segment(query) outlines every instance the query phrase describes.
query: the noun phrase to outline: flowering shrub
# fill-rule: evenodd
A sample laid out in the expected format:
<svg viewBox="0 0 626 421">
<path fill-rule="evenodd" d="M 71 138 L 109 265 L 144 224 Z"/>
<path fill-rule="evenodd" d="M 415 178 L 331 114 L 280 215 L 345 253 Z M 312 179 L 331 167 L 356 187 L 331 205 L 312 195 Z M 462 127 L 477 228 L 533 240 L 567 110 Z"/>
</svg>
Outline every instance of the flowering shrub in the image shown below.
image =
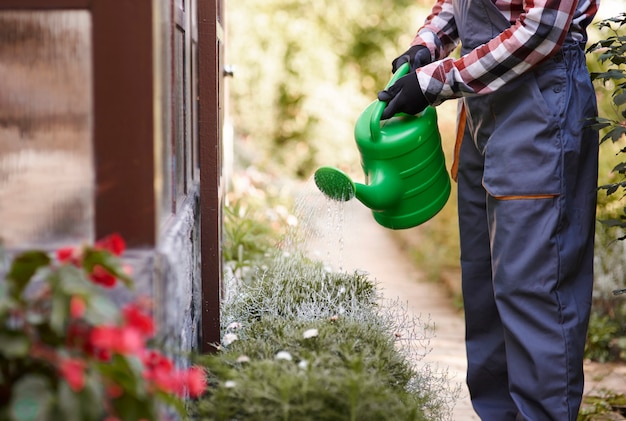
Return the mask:
<svg viewBox="0 0 626 421">
<path fill-rule="evenodd" d="M 156 330 L 147 303 L 138 300 L 118 309 L 106 291 L 121 282 L 128 288 L 132 288 L 132 281 L 119 258 L 126 246 L 120 235 L 112 235 L 91 246 L 58 249 L 54 256 L 42 251 L 27 251 L 14 257 L 0 284 L 0 419 L 15 421 L 48 421 L 64 419 L 70 421 L 137 421 L 158 420 L 161 407 L 172 406 L 182 414 L 184 410 L 183 400 L 186 396 L 199 397 L 207 386 L 203 368 L 178 369 L 170 359 L 148 345 Z"/>
</svg>

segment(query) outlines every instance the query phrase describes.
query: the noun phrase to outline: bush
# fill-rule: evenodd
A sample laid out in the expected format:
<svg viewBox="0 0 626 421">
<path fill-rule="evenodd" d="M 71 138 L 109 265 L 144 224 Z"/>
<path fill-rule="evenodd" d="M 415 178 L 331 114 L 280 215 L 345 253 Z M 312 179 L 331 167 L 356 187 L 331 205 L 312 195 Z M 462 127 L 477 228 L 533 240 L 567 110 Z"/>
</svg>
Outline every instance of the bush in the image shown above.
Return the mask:
<svg viewBox="0 0 626 421">
<path fill-rule="evenodd" d="M 179 369 L 161 352 L 147 346 L 155 331 L 151 316 L 141 302 L 131 303 L 120 310 L 106 291 L 121 281 L 129 288 L 133 283 L 118 258 L 124 250 L 124 241 L 114 234 L 90 247 L 59 249 L 54 257 L 43 251 L 26 251 L 14 257 L 0 285 L 0 419 L 14 421 L 54 421 L 62 419 L 70 421 L 129 421 L 161 419 L 162 409 L 170 406 L 184 414 L 183 397 L 201 395 L 205 386 L 204 372 L 199 368 Z"/>
</svg>

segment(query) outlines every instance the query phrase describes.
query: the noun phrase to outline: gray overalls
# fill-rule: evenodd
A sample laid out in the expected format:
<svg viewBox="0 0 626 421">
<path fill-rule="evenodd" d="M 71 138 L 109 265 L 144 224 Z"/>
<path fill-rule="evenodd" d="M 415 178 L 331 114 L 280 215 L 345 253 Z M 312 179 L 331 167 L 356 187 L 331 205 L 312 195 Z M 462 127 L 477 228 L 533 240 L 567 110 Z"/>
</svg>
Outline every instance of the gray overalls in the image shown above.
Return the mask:
<svg viewBox="0 0 626 421">
<path fill-rule="evenodd" d="M 468 365 L 467 380 L 474 408 L 483 421 L 531 420 L 575 421 L 583 393 L 583 354 L 591 302 L 593 275 L 593 254 L 597 177 L 598 137 L 595 131 L 586 127 L 587 119 L 596 116 L 595 94 L 586 67 L 583 45 L 569 39 L 556 55 L 492 94 L 466 98 L 463 103 L 467 117 L 458 159 L 458 206 L 460 230 L 462 279 L 465 310 Z M 465 53 L 495 37 L 511 25 L 489 0 L 455 0 L 455 18 Z"/>
</svg>

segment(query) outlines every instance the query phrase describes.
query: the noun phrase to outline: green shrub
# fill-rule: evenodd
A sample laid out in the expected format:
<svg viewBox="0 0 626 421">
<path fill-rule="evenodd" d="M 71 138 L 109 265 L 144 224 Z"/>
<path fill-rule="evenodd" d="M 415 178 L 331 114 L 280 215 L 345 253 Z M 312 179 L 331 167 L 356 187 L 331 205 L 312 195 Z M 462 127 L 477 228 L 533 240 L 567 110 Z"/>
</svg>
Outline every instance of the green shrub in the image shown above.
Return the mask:
<svg viewBox="0 0 626 421">
<path fill-rule="evenodd" d="M 244 276 L 228 276 L 225 280 L 222 310 L 222 341 L 215 354 L 198 357 L 198 363 L 207 369 L 210 385 L 208 393 L 193 405 L 194 418 L 200 420 L 381 420 L 449 420 L 451 403 L 457 392 L 450 387 L 445 376 L 418 364 L 426 352 L 431 327 L 408 315 L 405 309 L 393 303 L 382 303 L 375 284 L 364 274 L 331 272 L 320 262 L 312 261 L 297 251 L 269 247 L 261 259 L 248 266 Z M 257 223 L 246 223 L 236 218 L 226 221 L 240 227 L 255 227 Z M 230 215 L 244 219 L 257 213 L 234 212 Z"/>
</svg>

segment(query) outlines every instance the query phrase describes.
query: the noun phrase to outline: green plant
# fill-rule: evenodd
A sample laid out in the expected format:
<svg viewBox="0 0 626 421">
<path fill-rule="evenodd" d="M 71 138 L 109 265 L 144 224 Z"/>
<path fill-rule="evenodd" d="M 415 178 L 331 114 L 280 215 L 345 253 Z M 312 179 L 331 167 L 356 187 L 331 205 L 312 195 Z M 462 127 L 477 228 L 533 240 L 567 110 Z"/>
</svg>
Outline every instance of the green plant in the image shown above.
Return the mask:
<svg viewBox="0 0 626 421">
<path fill-rule="evenodd" d="M 198 396 L 204 391 L 205 383 L 204 373 L 201 368 L 177 369 L 171 360 L 159 351 L 147 346 L 155 331 L 151 316 L 141 302 L 131 302 L 120 309 L 106 291 L 120 281 L 129 289 L 133 284 L 119 257 L 125 249 L 124 241 L 116 234 L 97 242 L 94 246 L 62 248 L 52 255 L 44 251 L 34 250 L 23 252 L 13 258 L 0 285 L 0 419 L 15 421 L 55 421 L 61 419 L 72 421 L 131 421 L 160 419 L 160 409 L 168 405 L 183 413 L 185 395 Z"/>
<path fill-rule="evenodd" d="M 602 315 L 596 312 L 592 312 L 590 319 L 589 328 L 585 352 L 585 357 L 591 360 L 601 362 L 605 362 L 616 359 L 611 355 L 610 346 L 617 334 L 620 330 L 620 326 L 616 323 L 607 315 Z"/>
<path fill-rule="evenodd" d="M 195 417 L 201 420 L 395 420 L 446 420 L 448 415 L 447 396 L 454 393 L 445 389 L 446 380 L 431 372 L 417 370 L 416 361 L 426 352 L 426 333 L 399 308 L 380 305 L 375 285 L 362 273 L 347 274 L 330 272 L 319 262 L 314 262 L 297 253 L 275 253 L 267 256 L 260 266 L 251 271 L 255 276 L 242 283 L 227 282 L 222 321 L 223 340 L 216 354 L 203 357 L 198 361 L 209 371 L 210 391 L 197 402 Z"/>
<path fill-rule="evenodd" d="M 626 13 L 622 13 L 617 16 L 600 21 L 597 26 L 605 33 L 604 38 L 590 45 L 587 51 L 593 54 L 598 54 L 597 59 L 599 63 L 606 66 L 600 70 L 591 72 L 592 79 L 598 84 L 600 100 L 604 96 L 609 95 L 608 106 L 602 108 L 605 116 L 599 116 L 595 121 L 592 127 L 601 132 L 601 143 L 611 140 L 615 145 L 623 141 L 626 134 L 626 39 L 623 28 L 626 24 Z M 620 192 L 624 193 L 626 186 L 626 162 L 621 161 L 614 166 L 613 173 L 621 175 L 621 179 L 601 185 L 600 189 L 605 191 L 607 196 Z M 623 208 L 622 215 L 610 217 L 601 221 L 608 226 L 626 228 L 626 208 Z M 626 152 L 626 148 L 622 147 L 617 150 L 618 155 Z"/>
<path fill-rule="evenodd" d="M 605 391 L 605 393 L 594 395 L 589 395 L 584 397 L 578 417 L 577 421 L 586 421 L 609 420 L 623 419 L 622 417 L 626 416 L 626 397 L 621 394 L 616 394 L 611 392 Z"/>
</svg>

